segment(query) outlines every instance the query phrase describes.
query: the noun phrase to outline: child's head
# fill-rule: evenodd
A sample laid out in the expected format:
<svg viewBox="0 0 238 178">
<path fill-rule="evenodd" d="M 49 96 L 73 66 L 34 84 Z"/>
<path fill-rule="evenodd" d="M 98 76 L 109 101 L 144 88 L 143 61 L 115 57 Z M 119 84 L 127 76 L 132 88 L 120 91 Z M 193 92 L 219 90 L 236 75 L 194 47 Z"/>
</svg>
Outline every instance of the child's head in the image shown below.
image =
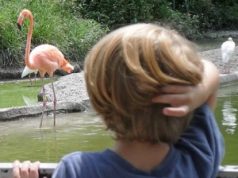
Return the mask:
<svg viewBox="0 0 238 178">
<path fill-rule="evenodd" d="M 194 85 L 198 84 L 202 78 L 202 63 L 198 54 L 191 43 L 174 31 L 163 27 L 151 24 L 136 24 L 124 27 L 114 31 L 107 35 L 96 44 L 89 53 L 86 58 L 85 65 L 85 76 L 88 93 L 92 104 L 94 108 L 102 117 L 106 124 L 107 128 L 115 132 L 118 139 L 144 141 L 152 143 L 166 142 L 171 143 L 175 142 L 186 127 L 189 121 L 190 115 L 183 118 L 175 118 L 162 115 L 162 110 L 165 104 L 156 104 L 151 102 L 153 97 L 159 94 L 159 88 L 169 84 Z"/>
</svg>

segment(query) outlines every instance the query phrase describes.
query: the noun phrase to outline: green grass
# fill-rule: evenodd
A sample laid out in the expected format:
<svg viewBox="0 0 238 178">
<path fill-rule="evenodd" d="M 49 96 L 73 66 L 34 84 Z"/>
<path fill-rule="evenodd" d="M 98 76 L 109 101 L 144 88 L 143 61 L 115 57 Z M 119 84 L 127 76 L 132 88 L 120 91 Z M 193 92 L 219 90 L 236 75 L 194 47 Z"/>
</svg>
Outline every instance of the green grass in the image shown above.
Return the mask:
<svg viewBox="0 0 238 178">
<path fill-rule="evenodd" d="M 5 108 L 9 107 L 22 106 L 28 104 L 33 104 L 37 102 L 37 96 L 42 86 L 42 82 L 41 80 L 37 80 L 36 83 L 33 79 L 32 84 L 32 86 L 29 81 L 19 82 L 0 83 L 0 108 Z M 50 81 L 49 79 L 45 79 L 44 82 L 45 83 L 49 83 Z"/>
</svg>

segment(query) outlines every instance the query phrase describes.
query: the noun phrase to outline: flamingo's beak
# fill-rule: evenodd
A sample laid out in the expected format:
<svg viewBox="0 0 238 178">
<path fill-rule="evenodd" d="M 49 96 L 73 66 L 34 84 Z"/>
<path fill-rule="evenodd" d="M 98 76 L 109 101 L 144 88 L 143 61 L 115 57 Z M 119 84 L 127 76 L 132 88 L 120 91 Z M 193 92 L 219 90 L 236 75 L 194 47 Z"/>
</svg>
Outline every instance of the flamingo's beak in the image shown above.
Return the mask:
<svg viewBox="0 0 238 178">
<path fill-rule="evenodd" d="M 74 66 L 70 65 L 70 68 L 68 68 L 67 73 L 72 73 L 74 69 Z"/>
<path fill-rule="evenodd" d="M 21 30 L 22 28 L 21 29 L 22 26 L 18 23 L 17 22 L 18 29 Z"/>
<path fill-rule="evenodd" d="M 63 70 L 68 73 L 72 73 L 73 69 L 74 71 L 74 65 L 73 67 L 70 63 L 66 63 L 66 65 L 64 65 L 60 68 Z"/>
</svg>

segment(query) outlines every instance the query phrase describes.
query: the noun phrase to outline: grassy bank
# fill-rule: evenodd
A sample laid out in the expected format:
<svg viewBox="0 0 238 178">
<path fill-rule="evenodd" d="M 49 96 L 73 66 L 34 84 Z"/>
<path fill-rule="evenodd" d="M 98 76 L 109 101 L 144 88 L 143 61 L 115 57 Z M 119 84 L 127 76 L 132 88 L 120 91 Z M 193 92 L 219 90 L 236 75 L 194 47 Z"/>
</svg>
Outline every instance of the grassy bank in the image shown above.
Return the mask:
<svg viewBox="0 0 238 178">
<path fill-rule="evenodd" d="M 52 80 L 48 79 L 44 79 L 43 83 L 42 82 L 41 80 L 36 80 L 32 79 L 32 86 L 30 82 L 31 81 L 25 80 L 27 81 L 19 81 L 3 83 L 0 83 L 0 108 L 14 107 L 18 106 L 31 105 L 37 103 L 37 95 L 39 94 L 43 84 L 49 83 Z"/>
<path fill-rule="evenodd" d="M 103 35 L 107 32 L 107 28 L 103 28 L 100 24 L 93 20 L 82 19 L 79 15 L 75 16 L 71 13 L 70 1 L 52 0 L 37 1 L 15 0 L 10 1 L 0 0 L 0 67 L 5 68 L 3 67 L 23 66 L 24 51 L 26 42 L 27 27 L 29 22 L 24 23 L 23 31 L 18 30 L 16 25 L 17 17 L 22 9 L 26 8 L 32 11 L 35 20 L 32 41 L 32 48 L 40 44 L 47 43 L 57 46 L 65 55 L 70 61 L 74 61 L 82 64 L 85 55 L 92 45 Z"/>
</svg>

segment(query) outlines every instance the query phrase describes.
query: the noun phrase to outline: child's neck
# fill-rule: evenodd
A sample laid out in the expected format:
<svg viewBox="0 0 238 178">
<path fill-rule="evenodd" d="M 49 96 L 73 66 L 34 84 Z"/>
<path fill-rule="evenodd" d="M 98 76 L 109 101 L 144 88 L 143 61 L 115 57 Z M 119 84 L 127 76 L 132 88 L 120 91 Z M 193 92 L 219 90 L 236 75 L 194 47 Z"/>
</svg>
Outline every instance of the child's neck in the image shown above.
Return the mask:
<svg viewBox="0 0 238 178">
<path fill-rule="evenodd" d="M 169 144 L 163 143 L 157 144 L 153 144 L 142 142 L 136 142 L 138 141 L 131 142 L 119 140 L 118 142 L 117 140 L 113 150 L 118 154 L 124 159 L 126 160 L 136 168 L 144 171 L 149 172 L 161 163 L 168 153 L 170 148 Z"/>
</svg>

